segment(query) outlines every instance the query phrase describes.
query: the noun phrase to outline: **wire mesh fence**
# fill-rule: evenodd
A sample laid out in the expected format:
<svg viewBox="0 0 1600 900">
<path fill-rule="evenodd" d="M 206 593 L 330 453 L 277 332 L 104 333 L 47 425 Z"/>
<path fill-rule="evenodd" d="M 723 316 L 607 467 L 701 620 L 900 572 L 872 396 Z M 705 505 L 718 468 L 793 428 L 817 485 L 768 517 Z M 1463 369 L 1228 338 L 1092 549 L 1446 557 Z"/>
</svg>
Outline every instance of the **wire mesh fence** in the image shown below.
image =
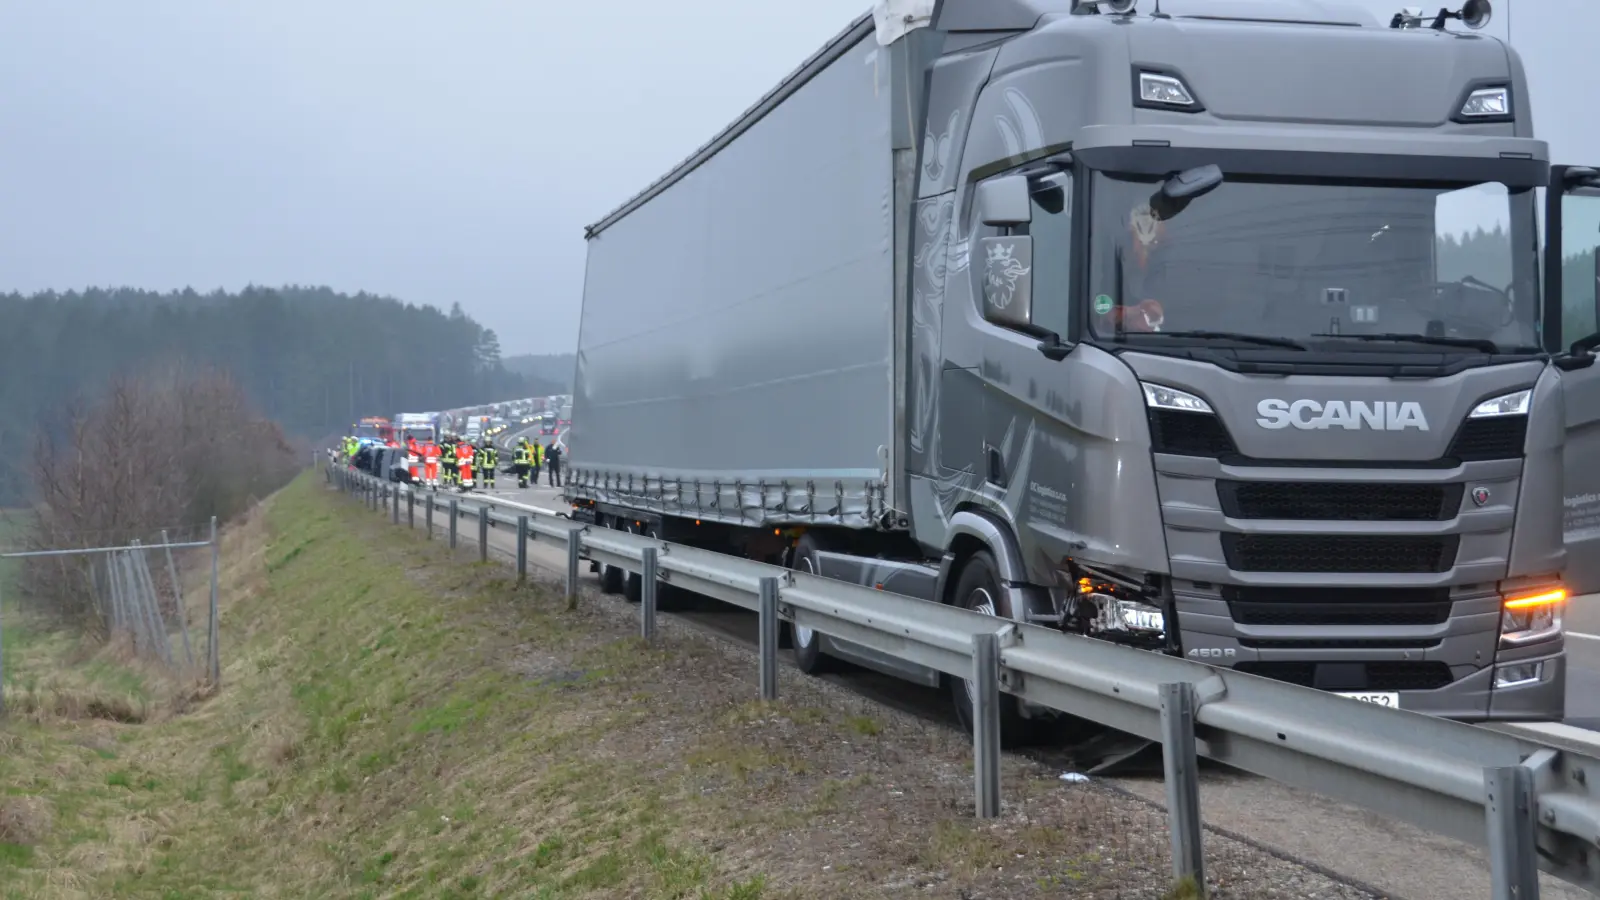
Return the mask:
<svg viewBox="0 0 1600 900">
<path fill-rule="evenodd" d="M 0 553 L 0 560 L 16 560 L 26 564 L 50 566 L 50 585 L 82 585 L 88 604 L 72 597 L 69 606 L 87 606 L 110 641 L 125 640 L 140 659 L 175 669 L 196 670 L 198 638 L 192 634 L 185 583 L 180 564 L 185 551 L 209 551 L 209 577 L 204 654 L 205 671 L 213 684 L 220 683 L 218 600 L 220 541 L 215 516 L 206 527 L 182 529 L 175 540 L 171 529 L 160 529 L 152 542 L 136 538 L 112 545 L 19 550 Z M 6 662 L 0 649 L 0 685 L 4 680 Z M 6 713 L 4 691 L 0 689 L 0 716 Z M 0 648 L 3 644 L 4 617 L 0 612 Z M 90 544 L 94 535 L 80 535 L 80 542 Z"/>
</svg>

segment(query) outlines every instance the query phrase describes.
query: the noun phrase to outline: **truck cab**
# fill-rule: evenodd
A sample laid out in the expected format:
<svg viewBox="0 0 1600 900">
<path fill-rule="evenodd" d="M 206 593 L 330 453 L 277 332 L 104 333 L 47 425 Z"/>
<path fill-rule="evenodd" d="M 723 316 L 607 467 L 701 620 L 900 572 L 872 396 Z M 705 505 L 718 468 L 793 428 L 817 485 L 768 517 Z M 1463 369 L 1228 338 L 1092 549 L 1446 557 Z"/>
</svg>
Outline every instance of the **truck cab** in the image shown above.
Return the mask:
<svg viewBox="0 0 1600 900">
<path fill-rule="evenodd" d="M 1489 15 L 1481 0 L 1439 17 L 1401 14 L 1384 24 L 1353 5 L 1307 0 L 1163 0 L 1156 16 L 1131 3 L 1006 0 L 989 5 L 940 3 L 930 21 L 944 48 L 931 67 L 918 199 L 916 322 L 912 416 L 927 441 L 906 475 L 917 539 L 952 565 L 982 546 L 962 534 L 999 533 L 996 614 L 1045 622 L 1379 703 L 1466 720 L 1562 718 L 1565 689 L 1562 612 L 1568 597 L 1600 588 L 1600 371 L 1594 367 L 1600 180 L 1594 168 L 1551 166 L 1546 144 L 1535 137 L 1522 63 L 1510 46 L 1469 29 Z"/>
</svg>

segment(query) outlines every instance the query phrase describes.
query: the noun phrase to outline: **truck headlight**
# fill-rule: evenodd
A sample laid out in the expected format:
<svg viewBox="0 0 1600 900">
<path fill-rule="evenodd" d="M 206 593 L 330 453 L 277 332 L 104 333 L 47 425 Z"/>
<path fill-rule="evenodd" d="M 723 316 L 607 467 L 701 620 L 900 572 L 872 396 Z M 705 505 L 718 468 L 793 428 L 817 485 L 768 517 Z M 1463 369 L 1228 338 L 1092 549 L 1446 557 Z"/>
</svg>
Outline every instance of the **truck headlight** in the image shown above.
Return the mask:
<svg viewBox="0 0 1600 900">
<path fill-rule="evenodd" d="M 1528 414 L 1531 398 L 1531 389 L 1524 389 L 1487 400 L 1476 405 L 1469 415 L 1469 419 L 1479 419 Z"/>
<path fill-rule="evenodd" d="M 1177 389 L 1155 384 L 1141 382 L 1147 407 L 1157 409 L 1197 413 L 1214 414 L 1214 411 L 1207 401 L 1193 394 Z"/>
<path fill-rule="evenodd" d="M 1472 91 L 1465 100 L 1459 112 L 1459 117 L 1472 121 L 1486 121 L 1505 120 L 1511 117 L 1509 88 L 1505 86 L 1482 87 Z"/>
<path fill-rule="evenodd" d="M 1563 628 L 1563 613 L 1567 596 L 1566 589 L 1556 588 L 1533 593 L 1525 593 L 1506 597 L 1503 602 L 1500 643 L 1501 648 L 1521 646 L 1553 638 L 1559 635 Z"/>
</svg>

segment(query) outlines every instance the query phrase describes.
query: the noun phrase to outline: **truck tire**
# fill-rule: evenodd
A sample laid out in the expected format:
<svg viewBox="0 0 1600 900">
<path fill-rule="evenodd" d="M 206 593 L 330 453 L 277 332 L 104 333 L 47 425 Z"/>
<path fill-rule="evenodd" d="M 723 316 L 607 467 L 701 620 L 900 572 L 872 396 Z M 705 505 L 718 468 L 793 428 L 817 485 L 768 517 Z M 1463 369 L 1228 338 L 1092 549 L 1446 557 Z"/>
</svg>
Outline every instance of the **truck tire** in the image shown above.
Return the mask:
<svg viewBox="0 0 1600 900">
<path fill-rule="evenodd" d="M 952 599 L 953 605 L 983 614 L 1010 619 L 1011 612 L 1001 589 L 998 567 L 990 550 L 980 550 L 972 555 L 961 568 Z M 998 699 L 1000 715 L 1000 738 L 1003 749 L 1023 746 L 1036 741 L 1038 732 L 1034 722 L 1021 715 L 1018 699 L 1013 695 L 1001 692 Z M 951 697 L 959 723 L 969 734 L 973 728 L 973 699 L 967 679 L 947 675 Z"/>
<path fill-rule="evenodd" d="M 792 646 L 797 667 L 803 672 L 810 675 L 818 675 L 837 670 L 837 661 L 820 650 L 820 636 L 812 630 L 790 624 Z M 819 574 L 820 570 L 814 554 L 827 549 L 814 533 L 808 532 L 801 536 L 794 546 L 789 568 L 810 574 Z"/>
</svg>

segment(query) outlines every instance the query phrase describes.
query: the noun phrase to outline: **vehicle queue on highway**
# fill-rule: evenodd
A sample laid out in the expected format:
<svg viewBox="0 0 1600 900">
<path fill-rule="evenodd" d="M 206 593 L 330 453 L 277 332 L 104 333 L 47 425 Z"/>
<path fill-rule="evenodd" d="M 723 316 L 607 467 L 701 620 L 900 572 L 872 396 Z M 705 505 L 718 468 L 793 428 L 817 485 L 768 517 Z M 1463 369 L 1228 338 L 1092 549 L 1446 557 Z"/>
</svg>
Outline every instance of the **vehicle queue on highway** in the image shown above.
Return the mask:
<svg viewBox="0 0 1600 900">
<path fill-rule="evenodd" d="M 497 474 L 515 475 L 519 489 L 538 483 L 542 472 L 552 486 L 559 486 L 563 453 L 559 432 L 541 444 L 524 432 L 506 441 L 508 459 L 503 460 L 496 438 L 510 426 L 502 425 L 481 432 L 475 438 L 448 432 L 436 440 L 429 425 L 405 430 L 403 434 L 363 439 L 353 434 L 343 438 L 339 449 L 329 454 L 343 465 L 387 480 L 432 488 L 467 492 L 477 489 L 494 490 L 497 486 Z"/>
</svg>

